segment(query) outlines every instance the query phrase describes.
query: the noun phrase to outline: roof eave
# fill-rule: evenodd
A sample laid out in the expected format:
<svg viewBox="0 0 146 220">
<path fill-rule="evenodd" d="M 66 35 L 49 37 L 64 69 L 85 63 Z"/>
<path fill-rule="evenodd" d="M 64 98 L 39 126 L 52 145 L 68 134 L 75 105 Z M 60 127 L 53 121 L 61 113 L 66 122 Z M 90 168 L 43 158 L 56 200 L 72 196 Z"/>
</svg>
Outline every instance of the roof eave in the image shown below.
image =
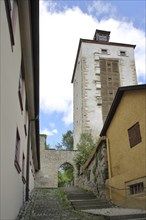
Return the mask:
<svg viewBox="0 0 146 220">
<path fill-rule="evenodd" d="M 137 85 L 127 86 L 119 87 L 116 94 L 112 104 L 110 110 L 108 114 L 105 122 L 101 131 L 100 136 L 106 136 L 106 132 L 112 120 L 112 118 L 113 118 L 117 108 L 120 102 L 125 91 L 136 90 L 141 90 L 146 89 L 146 84 L 140 84 L 142 85 Z"/>
</svg>

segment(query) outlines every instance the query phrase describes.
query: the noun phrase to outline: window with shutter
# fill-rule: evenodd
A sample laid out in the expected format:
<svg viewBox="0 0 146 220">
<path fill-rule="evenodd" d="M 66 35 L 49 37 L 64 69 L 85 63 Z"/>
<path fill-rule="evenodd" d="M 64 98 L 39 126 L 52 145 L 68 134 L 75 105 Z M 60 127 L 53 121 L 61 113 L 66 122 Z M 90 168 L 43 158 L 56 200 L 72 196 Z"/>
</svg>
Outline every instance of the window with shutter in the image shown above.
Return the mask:
<svg viewBox="0 0 146 220">
<path fill-rule="evenodd" d="M 142 138 L 141 137 L 140 126 L 138 122 L 130 128 L 128 129 L 128 133 L 130 145 L 130 147 L 134 147 L 135 146 L 139 143 L 141 142 Z"/>
</svg>

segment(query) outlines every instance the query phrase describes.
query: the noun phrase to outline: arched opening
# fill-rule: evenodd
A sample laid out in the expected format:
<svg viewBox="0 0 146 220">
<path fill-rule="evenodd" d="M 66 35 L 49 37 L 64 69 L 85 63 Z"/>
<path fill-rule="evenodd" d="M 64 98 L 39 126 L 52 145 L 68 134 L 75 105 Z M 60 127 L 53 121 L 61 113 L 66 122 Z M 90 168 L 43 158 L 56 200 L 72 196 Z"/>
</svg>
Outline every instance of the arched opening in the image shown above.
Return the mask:
<svg viewBox="0 0 146 220">
<path fill-rule="evenodd" d="M 58 172 L 58 187 L 61 187 L 74 185 L 74 170 L 73 166 L 69 163 L 65 162 L 67 163 L 62 164 L 59 169 Z"/>
</svg>

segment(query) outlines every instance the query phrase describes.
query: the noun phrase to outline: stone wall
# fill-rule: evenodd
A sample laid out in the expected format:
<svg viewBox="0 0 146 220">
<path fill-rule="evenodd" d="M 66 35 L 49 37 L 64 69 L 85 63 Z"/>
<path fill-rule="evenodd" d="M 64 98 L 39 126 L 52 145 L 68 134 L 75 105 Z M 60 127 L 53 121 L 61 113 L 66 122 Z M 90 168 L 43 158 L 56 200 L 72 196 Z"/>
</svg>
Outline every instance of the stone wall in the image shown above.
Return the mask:
<svg viewBox="0 0 146 220">
<path fill-rule="evenodd" d="M 78 178 L 78 186 L 85 189 L 93 191 L 94 194 L 101 198 L 106 197 L 106 181 L 108 178 L 108 172 L 107 153 L 106 144 L 106 140 L 104 137 L 100 139 L 95 150 L 94 150 L 85 164 L 82 168 L 82 169 Z"/>
<path fill-rule="evenodd" d="M 61 151 L 53 149 L 46 149 L 46 135 L 40 135 L 40 151 L 41 167 L 40 171 L 36 174 L 35 181 L 35 187 L 48 188 L 54 188 L 58 187 L 58 173 L 59 169 L 64 163 L 68 163 L 72 165 L 74 169 L 74 183 L 76 186 L 76 174 L 77 172 L 75 164 L 74 159 L 75 156 L 77 151 L 65 151 L 67 150 Z"/>
</svg>

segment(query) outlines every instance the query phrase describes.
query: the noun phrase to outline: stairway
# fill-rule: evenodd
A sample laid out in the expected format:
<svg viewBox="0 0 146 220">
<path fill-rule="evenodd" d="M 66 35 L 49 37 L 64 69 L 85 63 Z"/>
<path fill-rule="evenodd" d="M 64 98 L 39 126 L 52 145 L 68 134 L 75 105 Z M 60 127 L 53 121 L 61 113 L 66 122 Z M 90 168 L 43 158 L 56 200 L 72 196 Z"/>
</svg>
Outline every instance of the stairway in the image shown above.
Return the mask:
<svg viewBox="0 0 146 220">
<path fill-rule="evenodd" d="M 144 210 L 126 209 L 118 208 L 113 205 L 109 202 L 105 200 L 97 199 L 97 197 L 91 192 L 86 191 L 82 189 L 75 187 L 69 187 L 64 189 L 67 195 L 67 197 L 70 202 L 72 206 L 75 210 L 79 210 L 85 212 L 92 213 L 90 214 L 100 215 L 104 216 L 104 219 L 109 220 L 146 220 L 146 213 Z"/>
<path fill-rule="evenodd" d="M 74 209 L 79 210 L 99 209 L 102 208 L 111 208 L 112 206 L 109 202 L 105 200 L 97 199 L 97 197 L 91 192 L 85 191 L 85 190 L 73 187 L 66 188 L 65 191 L 67 193 L 67 197 Z"/>
</svg>

